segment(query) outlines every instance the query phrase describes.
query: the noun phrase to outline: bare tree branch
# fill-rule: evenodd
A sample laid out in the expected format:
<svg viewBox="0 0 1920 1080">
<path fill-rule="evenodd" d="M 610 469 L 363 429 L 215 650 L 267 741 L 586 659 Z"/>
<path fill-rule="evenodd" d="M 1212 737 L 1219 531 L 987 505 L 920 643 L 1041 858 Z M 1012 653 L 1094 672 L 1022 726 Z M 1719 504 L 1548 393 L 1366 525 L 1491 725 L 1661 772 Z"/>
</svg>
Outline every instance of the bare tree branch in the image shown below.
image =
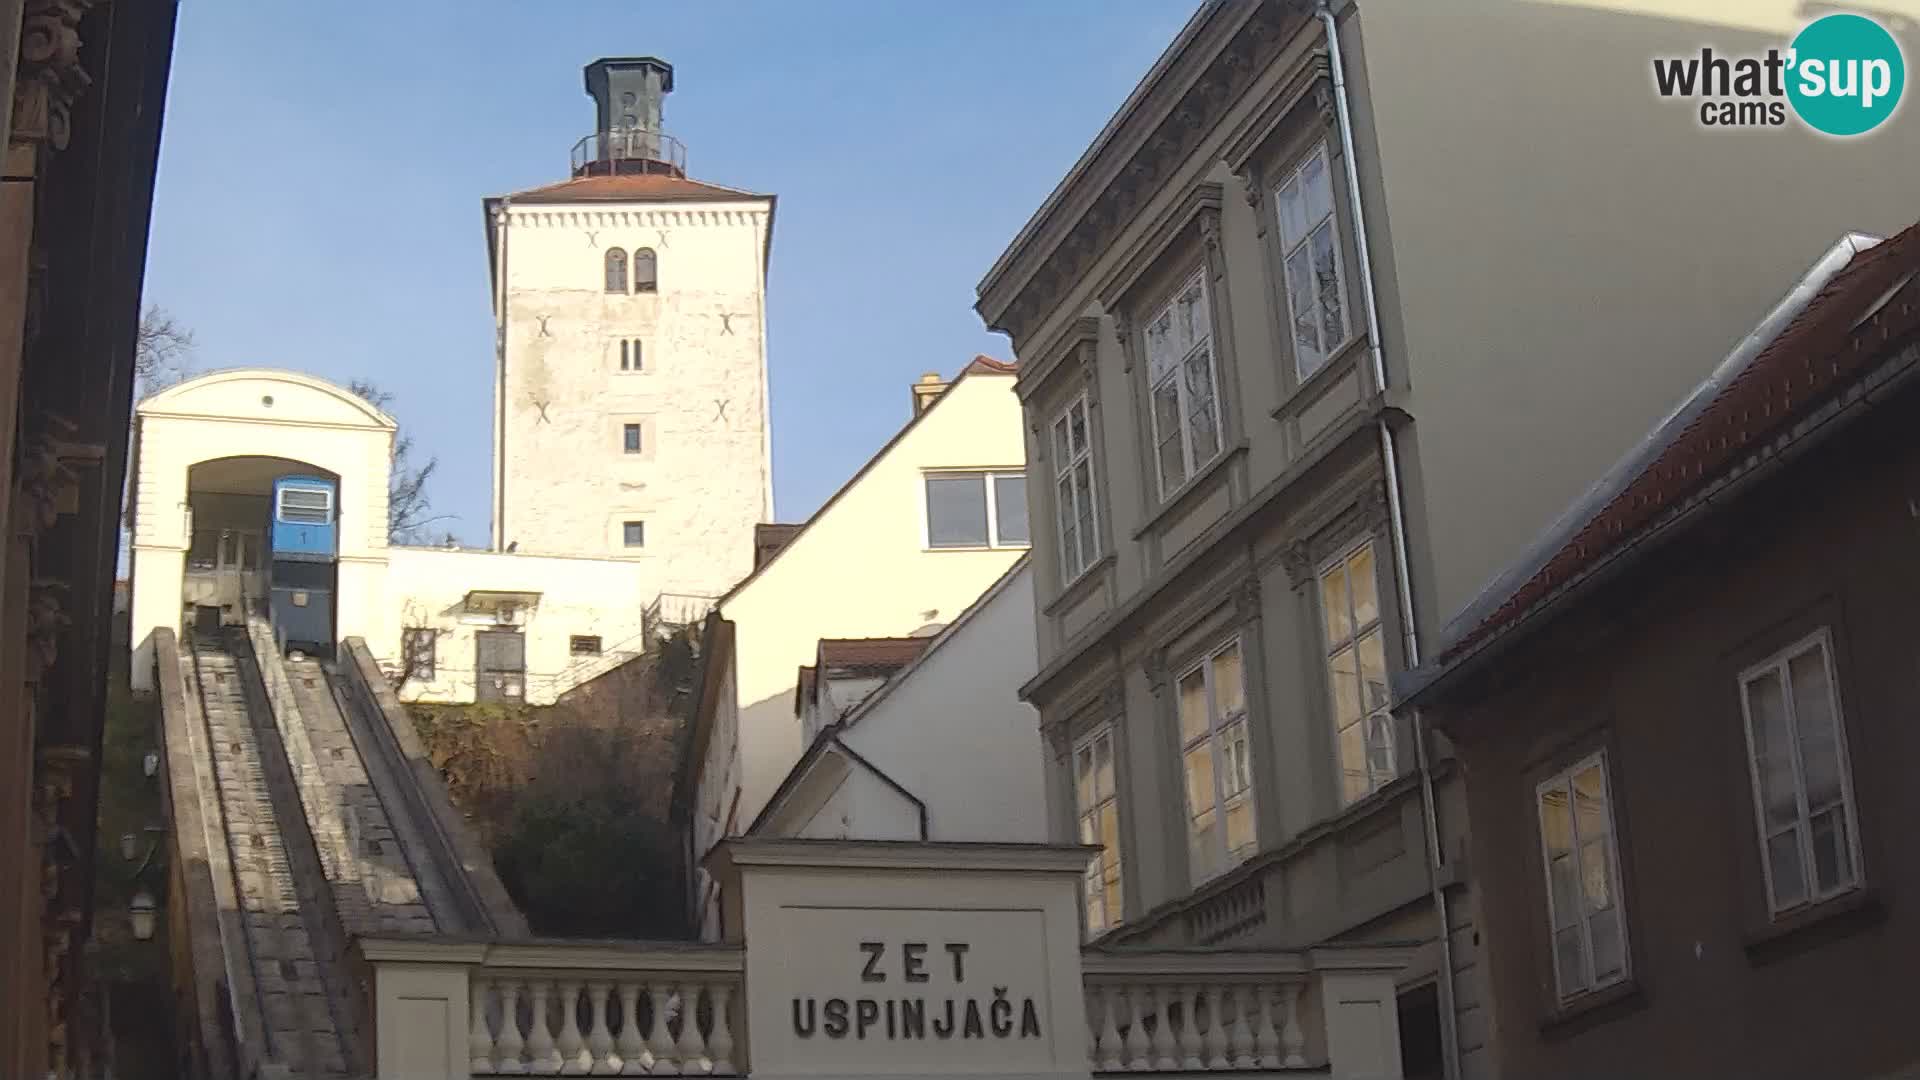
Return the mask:
<svg viewBox="0 0 1920 1080">
<path fill-rule="evenodd" d="M 429 525 L 449 519 L 449 515 L 430 513 L 431 505 L 427 490 L 429 480 L 437 470 L 437 457 L 430 457 L 416 467 L 412 462 L 413 438 L 406 433 L 395 433 L 389 476 L 389 541 L 396 544 L 420 543 Z M 349 383 L 348 390 L 385 412 L 393 399 L 393 395 L 367 380 L 357 379 Z"/>
<path fill-rule="evenodd" d="M 192 331 L 179 324 L 165 309 L 150 305 L 143 314 L 137 329 L 134 369 L 139 397 L 149 396 L 186 379 L 189 361 L 194 349 L 194 337 Z"/>
</svg>

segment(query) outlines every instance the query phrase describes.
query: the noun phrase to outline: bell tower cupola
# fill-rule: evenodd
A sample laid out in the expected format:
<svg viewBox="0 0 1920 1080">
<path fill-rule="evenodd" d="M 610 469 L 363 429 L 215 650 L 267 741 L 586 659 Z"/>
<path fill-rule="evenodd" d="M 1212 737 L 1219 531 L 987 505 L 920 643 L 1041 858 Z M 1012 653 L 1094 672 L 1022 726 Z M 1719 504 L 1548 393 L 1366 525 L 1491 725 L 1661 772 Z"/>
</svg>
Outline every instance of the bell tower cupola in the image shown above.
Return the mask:
<svg viewBox="0 0 1920 1080">
<path fill-rule="evenodd" d="M 666 173 L 685 176 L 685 146 L 663 131 L 663 98 L 673 90 L 673 67 L 657 57 L 598 58 L 583 69 L 586 92 L 595 101 L 596 131 L 575 144 L 572 157 L 573 176 Z"/>
</svg>

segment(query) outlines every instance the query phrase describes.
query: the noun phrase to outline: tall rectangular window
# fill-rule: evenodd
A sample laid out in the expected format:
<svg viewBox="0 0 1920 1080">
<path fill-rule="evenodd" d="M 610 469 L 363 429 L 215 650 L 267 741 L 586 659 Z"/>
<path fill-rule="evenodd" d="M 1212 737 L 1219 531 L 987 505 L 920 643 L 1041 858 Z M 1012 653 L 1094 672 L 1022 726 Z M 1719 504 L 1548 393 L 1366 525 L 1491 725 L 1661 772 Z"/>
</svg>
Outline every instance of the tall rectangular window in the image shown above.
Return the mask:
<svg viewBox="0 0 1920 1080">
<path fill-rule="evenodd" d="M 1218 875 L 1250 856 L 1256 848 L 1249 734 L 1246 711 L 1241 647 L 1237 637 L 1211 653 L 1178 678 L 1178 713 L 1189 839 L 1191 876 L 1195 884 Z"/>
<path fill-rule="evenodd" d="M 1122 918 L 1121 847 L 1119 832 L 1116 768 L 1111 725 L 1102 725 L 1076 742 L 1074 749 L 1075 798 L 1080 843 L 1102 848 L 1085 873 L 1084 892 L 1087 931 L 1091 937 L 1118 926 Z"/>
<path fill-rule="evenodd" d="M 1020 547 L 1030 543 L 1024 472 L 969 472 L 965 473 L 931 473 L 925 477 L 928 547 L 936 548 Z"/>
<path fill-rule="evenodd" d="M 1342 263 L 1327 148 L 1323 142 L 1283 179 L 1275 193 L 1286 293 L 1298 378 L 1309 378 L 1349 337 L 1345 302 Z"/>
<path fill-rule="evenodd" d="M 1373 546 L 1368 541 L 1323 571 L 1319 580 L 1328 685 L 1344 805 L 1369 794 L 1398 775 Z"/>
<path fill-rule="evenodd" d="M 639 548 L 645 546 L 645 526 L 644 521 L 636 520 L 623 521 L 623 545 L 628 548 Z"/>
<path fill-rule="evenodd" d="M 1536 803 L 1547 882 L 1547 893 L 1556 985 L 1561 1000 L 1625 979 L 1628 968 L 1626 929 L 1620 901 L 1618 858 L 1604 751 L 1591 756 L 1537 785 Z"/>
<path fill-rule="evenodd" d="M 1146 341 L 1154 450 L 1160 496 L 1170 495 L 1222 450 L 1222 442 L 1209 303 L 1203 271 L 1198 271 L 1147 324 Z"/>
<path fill-rule="evenodd" d="M 639 454 L 642 450 L 642 438 L 641 423 L 625 423 L 622 430 L 623 446 L 623 452 L 627 454 Z"/>
<path fill-rule="evenodd" d="M 1823 629 L 1743 673 L 1740 682 L 1756 816 L 1770 910 L 1775 916 L 1858 887 L 1862 880 L 1856 816 L 1828 632 Z"/>
<path fill-rule="evenodd" d="M 1061 547 L 1061 577 L 1064 582 L 1074 580 L 1101 556 L 1093 486 L 1093 466 L 1087 396 L 1083 393 L 1057 417 L 1052 426 L 1052 447 Z"/>
</svg>

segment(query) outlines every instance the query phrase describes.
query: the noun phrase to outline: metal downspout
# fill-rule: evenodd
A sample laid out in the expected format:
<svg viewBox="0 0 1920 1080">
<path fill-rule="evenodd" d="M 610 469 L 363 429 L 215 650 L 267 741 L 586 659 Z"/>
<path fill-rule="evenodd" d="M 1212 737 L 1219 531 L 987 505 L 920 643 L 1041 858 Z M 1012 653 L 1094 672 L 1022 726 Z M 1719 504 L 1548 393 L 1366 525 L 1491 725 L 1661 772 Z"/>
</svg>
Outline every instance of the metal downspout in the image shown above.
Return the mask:
<svg viewBox="0 0 1920 1080">
<path fill-rule="evenodd" d="M 1387 383 L 1376 296 L 1337 21 L 1326 0 L 1319 0 L 1315 11 L 1324 28 L 1341 148 L 1367 322 L 1369 354 L 1376 393 L 1384 393 Z M 1413 735 L 1423 811 L 1430 896 L 1438 920 L 1441 968 L 1438 981 L 1444 1075 L 1449 1080 L 1459 1080 L 1461 1074 L 1449 906 L 1440 877 L 1442 857 L 1426 725 L 1417 710 L 1413 717 Z M 1419 667 L 1421 660 L 1407 549 L 1403 498 L 1397 462 L 1396 441 L 1387 420 L 1381 419 L 1378 429 L 1388 506 L 1394 570 L 1407 668 Z"/>
</svg>

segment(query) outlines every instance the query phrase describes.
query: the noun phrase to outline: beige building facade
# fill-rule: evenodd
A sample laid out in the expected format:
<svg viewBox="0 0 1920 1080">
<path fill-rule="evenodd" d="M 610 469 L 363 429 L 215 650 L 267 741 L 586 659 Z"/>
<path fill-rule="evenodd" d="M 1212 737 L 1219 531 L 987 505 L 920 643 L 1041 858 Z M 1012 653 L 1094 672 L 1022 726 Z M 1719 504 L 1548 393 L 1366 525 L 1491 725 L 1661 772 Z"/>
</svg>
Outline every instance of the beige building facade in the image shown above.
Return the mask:
<svg viewBox="0 0 1920 1080">
<path fill-rule="evenodd" d="M 805 751 L 812 735 L 795 703 L 802 667 L 816 663 L 822 639 L 902 638 L 937 634 L 985 593 L 1028 550 L 1024 450 L 1013 366 L 977 357 L 949 385 L 935 376 L 916 385 L 911 420 L 805 524 L 719 601 L 707 625 L 702 654 L 704 672 L 680 787 L 695 861 L 722 839 L 743 834 Z M 713 930 L 718 912 L 714 881 L 702 871 L 694 873 L 695 906 Z"/>
<path fill-rule="evenodd" d="M 1443 5 L 1387 0 L 1311 4 L 1207 2 L 983 280 L 977 309 L 1015 342 L 1029 442 L 1040 670 L 1023 689 L 1047 736 L 1055 838 L 1102 843 L 1107 872 L 1088 888 L 1088 933 L 1117 943 L 1263 945 L 1358 939 L 1426 941 L 1399 981 L 1407 1075 L 1491 1076 L 1474 899 L 1463 856 L 1468 822 L 1450 750 L 1389 713 L 1388 672 L 1405 668 L 1494 571 L 1665 412 L 1805 272 L 1808 258 L 1850 230 L 1889 232 L 1911 218 L 1920 133 L 1909 109 L 1869 138 L 1837 142 L 1794 126 L 1734 133 L 1704 130 L 1694 105 L 1657 96 L 1653 58 L 1785 46 L 1796 21 L 1783 5 L 1637 4 L 1481 0 Z"/>
</svg>

